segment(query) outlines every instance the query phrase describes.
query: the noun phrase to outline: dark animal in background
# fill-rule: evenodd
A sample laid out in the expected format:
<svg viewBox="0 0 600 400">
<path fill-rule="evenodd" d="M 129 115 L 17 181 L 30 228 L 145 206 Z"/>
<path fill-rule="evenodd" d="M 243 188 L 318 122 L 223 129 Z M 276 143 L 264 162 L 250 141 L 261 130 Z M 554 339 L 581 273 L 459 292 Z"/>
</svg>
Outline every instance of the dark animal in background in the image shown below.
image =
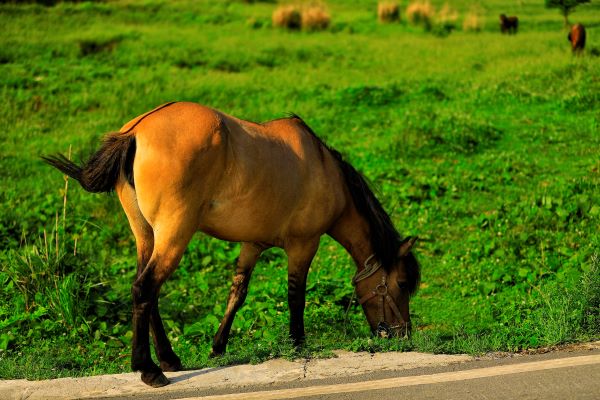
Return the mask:
<svg viewBox="0 0 600 400">
<path fill-rule="evenodd" d="M 513 16 L 507 17 L 504 13 L 499 16 L 500 20 L 500 28 L 502 33 L 504 34 L 508 33 L 509 34 L 516 34 L 518 29 L 518 25 L 519 21 L 517 16 Z"/>
<path fill-rule="evenodd" d="M 579 55 L 582 53 L 585 47 L 586 39 L 586 31 L 583 25 L 578 23 L 572 26 L 570 31 L 568 35 L 568 39 L 571 44 L 573 53 Z"/>
</svg>

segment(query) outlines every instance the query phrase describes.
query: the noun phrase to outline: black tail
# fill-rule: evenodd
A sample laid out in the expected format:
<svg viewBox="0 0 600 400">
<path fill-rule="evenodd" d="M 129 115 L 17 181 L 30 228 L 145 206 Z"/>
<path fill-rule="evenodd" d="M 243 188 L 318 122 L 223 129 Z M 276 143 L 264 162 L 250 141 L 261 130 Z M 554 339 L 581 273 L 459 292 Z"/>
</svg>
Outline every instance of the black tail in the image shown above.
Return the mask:
<svg viewBox="0 0 600 400">
<path fill-rule="evenodd" d="M 79 165 L 71 161 L 61 154 L 41 157 L 45 162 L 61 171 L 72 178 L 78 181 L 86 191 L 97 193 L 102 192 L 109 192 L 113 190 L 122 172 L 129 182 L 133 187 L 133 174 L 132 170 L 136 149 L 135 137 L 133 133 L 122 133 L 118 132 L 106 135 L 103 141 L 101 148 L 93 154 L 85 164 Z"/>
</svg>

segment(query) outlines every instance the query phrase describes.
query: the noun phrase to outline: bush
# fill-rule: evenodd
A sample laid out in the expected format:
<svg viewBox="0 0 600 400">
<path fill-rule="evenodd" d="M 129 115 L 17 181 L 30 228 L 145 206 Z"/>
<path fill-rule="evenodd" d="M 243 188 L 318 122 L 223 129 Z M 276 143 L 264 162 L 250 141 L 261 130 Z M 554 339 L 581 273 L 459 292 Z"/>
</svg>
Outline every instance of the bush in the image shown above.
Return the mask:
<svg viewBox="0 0 600 400">
<path fill-rule="evenodd" d="M 276 9 L 275 10 L 272 15 L 272 22 L 275 27 L 285 28 L 293 30 L 297 30 L 301 28 L 302 24 L 302 15 L 298 6 L 294 5 L 284 5 L 286 6 L 281 6 Z"/>
<path fill-rule="evenodd" d="M 294 30 L 303 29 L 309 31 L 323 30 L 329 27 L 331 20 L 330 15 L 324 6 L 320 4 L 311 4 L 303 7 L 291 4 L 278 7 L 273 13 L 272 18 L 273 26 Z"/>
<path fill-rule="evenodd" d="M 473 9 L 468 12 L 463 21 L 463 30 L 467 32 L 480 32 L 483 27 L 483 22 L 479 12 Z"/>
<path fill-rule="evenodd" d="M 418 1 L 410 4 L 407 8 L 406 12 L 407 18 L 409 22 L 415 25 L 419 25 L 423 26 L 425 30 L 430 30 L 432 27 L 435 14 L 435 9 L 428 0 L 423 2 Z"/>
<path fill-rule="evenodd" d="M 399 5 L 394 2 L 382 2 L 378 4 L 378 18 L 379 22 L 384 23 L 390 23 L 395 22 L 400 20 L 400 12 Z"/>
<path fill-rule="evenodd" d="M 439 12 L 436 19 L 437 24 L 449 31 L 455 29 L 458 18 L 458 12 L 450 7 L 446 2 Z"/>
<path fill-rule="evenodd" d="M 323 5 L 312 5 L 304 8 L 301 17 L 301 21 L 303 29 L 311 31 L 320 30 L 324 30 L 328 28 L 330 24 L 331 20 L 330 15 L 326 9 Z"/>
<path fill-rule="evenodd" d="M 582 302 L 583 306 L 582 325 L 591 335 L 598 335 L 600 332 L 600 254 L 595 254 L 591 260 L 591 265 L 589 270 L 583 274 L 581 283 L 579 287 L 581 294 Z"/>
</svg>

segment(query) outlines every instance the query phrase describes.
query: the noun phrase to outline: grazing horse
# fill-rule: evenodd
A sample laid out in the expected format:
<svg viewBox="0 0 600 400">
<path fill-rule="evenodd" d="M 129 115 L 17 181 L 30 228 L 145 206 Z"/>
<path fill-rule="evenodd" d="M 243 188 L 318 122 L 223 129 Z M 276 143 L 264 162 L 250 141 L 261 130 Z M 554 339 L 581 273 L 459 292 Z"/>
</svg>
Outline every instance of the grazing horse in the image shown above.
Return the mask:
<svg viewBox="0 0 600 400">
<path fill-rule="evenodd" d="M 517 16 L 513 16 L 507 17 L 504 13 L 499 16 L 500 20 L 500 28 L 502 33 L 504 34 L 508 33 L 509 34 L 516 34 L 518 29 L 518 25 L 519 21 Z"/>
<path fill-rule="evenodd" d="M 105 192 L 116 191 L 136 239 L 137 253 L 137 277 L 132 285 L 133 311 L 132 369 L 139 371 L 145 384 L 157 387 L 170 383 L 162 371 L 181 370 L 181 362 L 169 343 L 159 314 L 158 297 L 161 286 L 176 268 L 192 235 L 199 230 L 219 239 L 242 243 L 225 314 L 213 342 L 213 354 L 224 353 L 235 313 L 244 302 L 253 268 L 262 252 L 271 247 L 283 247 L 288 257 L 288 304 L 290 312 L 290 335 L 297 346 L 304 340 L 304 311 L 307 273 L 322 234 L 329 234 L 349 252 L 358 268 L 352 282 L 371 329 L 385 336 L 407 334 L 410 329 L 409 298 L 416 290 L 420 275 L 419 266 L 411 251 L 415 238 L 401 239 L 390 219 L 362 176 L 333 149 L 320 140 L 302 119 L 295 115 L 261 124 L 245 121 L 194 103 L 175 102 L 166 104 L 136 118 L 124 125 L 119 132 L 107 134 L 99 150 L 85 164 L 77 165 L 61 155 L 43 157 L 45 161 L 76 180 L 88 192 Z M 149 345 L 149 330 L 151 330 L 160 367 L 152 361 Z"/>
<path fill-rule="evenodd" d="M 585 27 L 579 23 L 572 26 L 568 35 L 568 39 L 571 44 L 573 54 L 580 55 L 582 54 L 585 47 L 586 39 L 586 32 Z"/>
</svg>

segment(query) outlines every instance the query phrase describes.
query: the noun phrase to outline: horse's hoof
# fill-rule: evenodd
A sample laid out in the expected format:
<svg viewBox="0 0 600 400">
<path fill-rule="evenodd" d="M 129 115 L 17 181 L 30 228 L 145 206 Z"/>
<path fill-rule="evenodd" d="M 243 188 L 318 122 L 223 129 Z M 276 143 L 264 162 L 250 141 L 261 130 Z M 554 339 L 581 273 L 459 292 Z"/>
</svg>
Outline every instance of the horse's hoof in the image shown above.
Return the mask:
<svg viewBox="0 0 600 400">
<path fill-rule="evenodd" d="M 209 358 L 214 358 L 221 357 L 224 353 L 224 351 L 220 351 L 218 350 L 212 349 L 209 355 Z"/>
<path fill-rule="evenodd" d="M 303 336 L 299 337 L 292 337 L 292 343 L 295 348 L 298 349 L 302 348 L 305 342 L 305 337 Z"/>
<path fill-rule="evenodd" d="M 156 388 L 165 386 L 169 384 L 170 382 L 166 377 L 160 370 L 155 372 L 142 372 L 141 378 L 144 383 L 152 387 Z"/>
<path fill-rule="evenodd" d="M 161 361 L 160 364 L 160 368 L 165 372 L 173 372 L 180 371 L 183 369 L 181 361 L 177 357 L 175 360 L 167 361 Z"/>
<path fill-rule="evenodd" d="M 219 357 L 225 354 L 226 348 L 225 346 L 213 346 L 209 355 L 209 358 L 214 358 Z"/>
</svg>

